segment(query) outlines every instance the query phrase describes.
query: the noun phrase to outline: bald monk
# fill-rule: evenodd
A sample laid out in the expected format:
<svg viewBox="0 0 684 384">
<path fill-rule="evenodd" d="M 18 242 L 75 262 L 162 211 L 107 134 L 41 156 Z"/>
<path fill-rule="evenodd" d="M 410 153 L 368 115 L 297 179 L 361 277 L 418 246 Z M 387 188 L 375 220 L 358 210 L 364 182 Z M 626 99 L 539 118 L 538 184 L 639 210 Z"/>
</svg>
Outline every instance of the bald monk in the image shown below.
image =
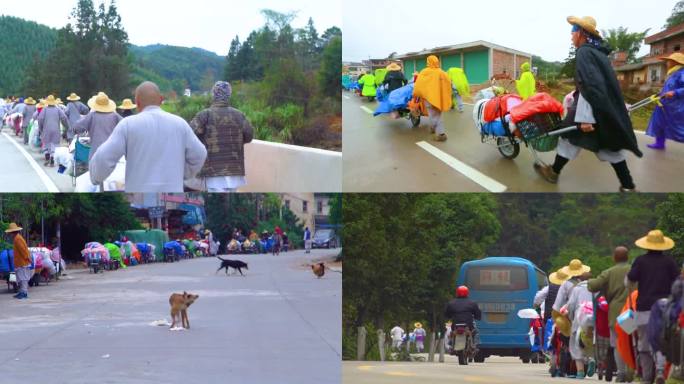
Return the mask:
<svg viewBox="0 0 684 384">
<path fill-rule="evenodd" d="M 91 182 L 95 185 L 99 185 L 111 174 L 122 157 L 126 156 L 126 193 L 184 193 L 184 180 L 195 177 L 201 170 L 207 157 L 207 150 L 194 133 L 186 121 L 161 109 L 162 97 L 158 86 L 151 82 L 144 82 L 135 91 L 135 102 L 140 113 L 122 120 L 116 127 L 110 137 L 99 148 L 91 160 L 89 166 Z"/>
</svg>

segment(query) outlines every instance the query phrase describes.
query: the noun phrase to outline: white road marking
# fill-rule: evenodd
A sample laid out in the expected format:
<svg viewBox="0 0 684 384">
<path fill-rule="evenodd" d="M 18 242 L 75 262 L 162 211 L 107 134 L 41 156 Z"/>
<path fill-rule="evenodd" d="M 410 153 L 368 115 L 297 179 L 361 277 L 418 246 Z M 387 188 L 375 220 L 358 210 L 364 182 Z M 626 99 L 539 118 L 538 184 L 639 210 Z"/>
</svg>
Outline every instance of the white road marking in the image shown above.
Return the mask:
<svg viewBox="0 0 684 384">
<path fill-rule="evenodd" d="M 366 112 L 372 115 L 373 113 L 374 115 L 374 111 L 373 111 L 369 108 L 365 106 L 361 106 L 360 108 Z"/>
<path fill-rule="evenodd" d="M 31 166 L 38 175 L 46 188 L 50 193 L 59 193 L 60 191 L 54 183 L 45 172 L 37 163 L 33 157 L 19 144 L 12 138 L 6 133 L 2 132 L 2 135 L 14 145 L 23 155 L 27 160 Z"/>
<path fill-rule="evenodd" d="M 452 168 L 487 190 L 494 193 L 502 193 L 508 190 L 506 186 L 462 162 L 454 157 L 444 152 L 432 145 L 424 141 L 416 143 L 416 144 L 423 149 Z"/>
<path fill-rule="evenodd" d="M 342 96 L 346 99 L 350 99 L 352 97 L 345 95 Z"/>
</svg>

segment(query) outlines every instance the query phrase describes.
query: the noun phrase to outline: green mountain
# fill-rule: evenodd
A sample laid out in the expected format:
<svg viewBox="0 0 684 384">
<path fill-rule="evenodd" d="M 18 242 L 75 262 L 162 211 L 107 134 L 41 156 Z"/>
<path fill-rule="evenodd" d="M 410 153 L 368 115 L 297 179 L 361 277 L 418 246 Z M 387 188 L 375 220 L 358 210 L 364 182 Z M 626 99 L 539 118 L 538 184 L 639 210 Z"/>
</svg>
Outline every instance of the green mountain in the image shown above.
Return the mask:
<svg viewBox="0 0 684 384">
<path fill-rule="evenodd" d="M 131 84 L 137 84 L 144 80 L 155 81 L 164 92 L 174 91 L 179 94 L 183 93 L 184 89 L 189 88 L 193 91 L 208 91 L 215 81 L 222 77 L 225 58 L 212 52 L 197 48 L 190 48 L 161 45 L 153 45 L 142 47 L 131 45 L 128 50 L 131 63 Z M 26 69 L 36 61 L 43 58 L 54 48 L 58 31 L 40 24 L 11 16 L 0 16 L 0 87 L 0 97 L 21 94 L 25 78 Z"/>
<path fill-rule="evenodd" d="M 43 58 L 54 48 L 57 36 L 56 30 L 37 23 L 10 16 L 0 16 L 0 97 L 20 93 L 25 77 L 25 69 L 36 60 Z"/>
<path fill-rule="evenodd" d="M 213 86 L 214 82 L 222 77 L 225 58 L 212 52 L 197 48 L 190 48 L 162 45 L 151 45 L 146 47 L 131 46 L 130 51 L 134 57 L 134 66 L 140 68 L 133 72 L 140 73 L 150 71 L 172 82 L 173 89 L 177 91 L 185 88 L 189 88 L 194 91 L 207 91 Z"/>
</svg>

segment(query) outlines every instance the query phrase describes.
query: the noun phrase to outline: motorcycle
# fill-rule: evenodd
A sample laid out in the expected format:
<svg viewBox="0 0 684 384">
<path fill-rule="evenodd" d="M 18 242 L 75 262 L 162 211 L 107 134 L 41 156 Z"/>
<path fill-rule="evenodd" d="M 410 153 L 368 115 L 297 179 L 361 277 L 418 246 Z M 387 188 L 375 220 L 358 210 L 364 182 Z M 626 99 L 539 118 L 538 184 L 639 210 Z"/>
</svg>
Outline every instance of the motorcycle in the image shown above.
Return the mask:
<svg viewBox="0 0 684 384">
<path fill-rule="evenodd" d="M 474 343 L 472 330 L 465 324 L 455 324 L 450 334 L 450 354 L 458 357 L 459 365 L 467 365 L 469 361 L 473 361 L 477 352 Z"/>
</svg>

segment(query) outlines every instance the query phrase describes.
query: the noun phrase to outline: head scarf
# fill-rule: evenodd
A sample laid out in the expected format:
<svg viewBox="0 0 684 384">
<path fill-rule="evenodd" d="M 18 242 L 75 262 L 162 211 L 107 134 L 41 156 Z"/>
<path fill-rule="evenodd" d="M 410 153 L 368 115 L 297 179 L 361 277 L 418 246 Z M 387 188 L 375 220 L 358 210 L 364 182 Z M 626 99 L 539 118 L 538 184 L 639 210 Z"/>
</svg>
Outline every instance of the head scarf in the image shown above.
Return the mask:
<svg viewBox="0 0 684 384">
<path fill-rule="evenodd" d="M 231 97 L 232 93 L 232 87 L 229 82 L 222 81 L 218 81 L 214 86 L 212 91 L 213 95 L 213 100 L 216 102 L 228 102 Z"/>
<path fill-rule="evenodd" d="M 590 33 L 578 25 L 573 24 L 572 27 L 572 32 L 579 32 L 584 36 L 585 36 L 588 43 L 597 48 L 602 48 L 603 44 L 603 40 L 601 38 Z"/>
</svg>

